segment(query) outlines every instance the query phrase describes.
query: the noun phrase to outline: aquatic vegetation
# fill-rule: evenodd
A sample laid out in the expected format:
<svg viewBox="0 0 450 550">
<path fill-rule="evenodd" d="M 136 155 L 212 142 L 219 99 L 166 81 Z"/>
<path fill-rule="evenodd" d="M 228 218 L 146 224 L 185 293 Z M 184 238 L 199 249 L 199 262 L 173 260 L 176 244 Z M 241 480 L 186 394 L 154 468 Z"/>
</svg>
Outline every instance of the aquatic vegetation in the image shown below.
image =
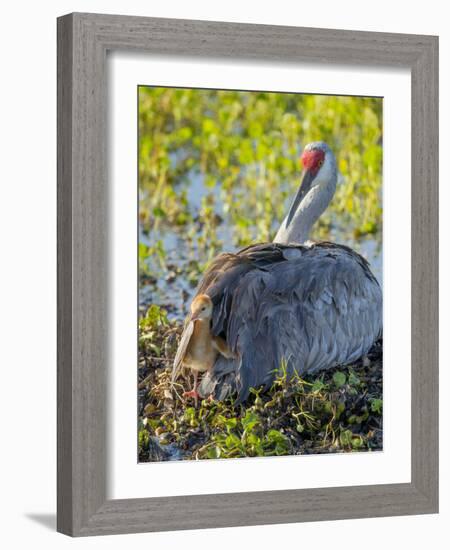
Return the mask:
<svg viewBox="0 0 450 550">
<path fill-rule="evenodd" d="M 358 235 L 379 232 L 381 208 L 380 199 L 382 156 L 382 100 L 378 98 L 329 96 L 300 94 L 139 87 L 140 136 L 139 167 L 141 202 L 140 216 L 143 227 L 156 229 L 165 224 L 188 226 L 199 213 L 199 205 L 189 200 L 196 175 L 200 176 L 206 191 L 204 197 L 211 214 L 219 199 L 237 245 L 244 245 L 255 239 L 270 240 L 285 211 L 284 202 L 298 186 L 300 166 L 297 159 L 305 143 L 316 140 L 325 140 L 336 153 L 342 182 L 331 210 L 324 215 L 324 226 L 331 224 L 333 215 L 339 215 Z M 215 225 L 213 220 L 205 220 L 205 208 L 202 204 L 202 223 Z"/>
<path fill-rule="evenodd" d="M 170 384 L 171 366 L 182 329 L 180 323 L 168 321 L 165 313 L 156 306 L 151 306 L 149 315 L 141 320 L 141 328 L 139 375 L 139 455 L 141 461 L 180 459 L 235 458 L 240 457 L 378 450 L 382 449 L 382 374 L 381 343 L 377 343 L 372 350 L 368 360 L 351 366 L 338 368 L 318 376 L 288 379 L 283 364 L 270 390 L 263 392 L 261 388 L 253 389 L 250 399 L 243 405 L 234 405 L 232 398 L 220 403 L 203 399 L 197 409 L 180 397 L 189 384 L 188 376 L 172 389 Z"/>
</svg>

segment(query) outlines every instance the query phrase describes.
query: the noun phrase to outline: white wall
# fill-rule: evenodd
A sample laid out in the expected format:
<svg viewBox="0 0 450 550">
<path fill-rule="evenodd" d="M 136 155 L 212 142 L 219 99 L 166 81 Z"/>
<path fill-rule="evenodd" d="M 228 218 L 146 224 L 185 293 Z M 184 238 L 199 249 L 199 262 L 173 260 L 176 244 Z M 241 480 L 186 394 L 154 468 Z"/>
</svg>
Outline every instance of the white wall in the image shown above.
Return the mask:
<svg viewBox="0 0 450 550">
<path fill-rule="evenodd" d="M 143 545 L 170 548 L 228 548 L 254 544 L 263 549 L 291 541 L 297 546 L 320 548 L 346 548 L 354 546 L 382 549 L 400 543 L 403 547 L 416 548 L 437 544 L 440 537 L 448 541 L 448 523 L 450 519 L 448 453 L 449 449 L 447 391 L 449 385 L 448 360 L 442 353 L 441 366 L 441 481 L 441 514 L 437 516 L 376 519 L 309 524 L 139 535 L 71 540 L 54 532 L 55 494 L 55 385 L 56 301 L 55 297 L 56 175 L 56 31 L 55 18 L 64 13 L 81 11 L 308 26 L 440 35 L 441 99 L 441 243 L 448 236 L 450 221 L 445 214 L 450 197 L 449 186 L 450 176 L 447 161 L 450 142 L 445 122 L 449 123 L 450 73 L 450 30 L 444 2 L 437 0 L 402 2 L 379 0 L 370 3 L 357 0 L 322 0 L 318 2 L 229 0 L 222 2 L 207 0 L 166 0 L 162 2 L 75 0 L 28 2 L 17 0 L 2 5 L 0 87 L 1 174 L 0 225 L 1 246 L 0 289 L 0 370 L 6 377 L 0 387 L 1 424 L 0 435 L 1 484 L 0 494 L 2 526 L 0 537 L 6 548 L 24 547 L 26 543 L 50 548 L 83 547 L 120 547 L 139 548 Z M 448 308 L 441 307 L 442 342 L 449 330 Z M 450 279 L 448 251 L 442 259 L 441 281 Z M 447 285 L 442 284 L 441 299 L 449 306 Z"/>
</svg>

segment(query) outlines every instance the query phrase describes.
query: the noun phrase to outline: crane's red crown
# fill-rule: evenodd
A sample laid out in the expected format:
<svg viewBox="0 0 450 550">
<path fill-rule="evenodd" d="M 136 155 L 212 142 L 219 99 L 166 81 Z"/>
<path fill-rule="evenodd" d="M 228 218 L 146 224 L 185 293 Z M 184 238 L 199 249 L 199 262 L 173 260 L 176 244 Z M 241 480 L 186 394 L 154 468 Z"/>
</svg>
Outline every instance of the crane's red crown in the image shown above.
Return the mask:
<svg viewBox="0 0 450 550">
<path fill-rule="evenodd" d="M 302 155 L 301 158 L 304 168 L 314 174 L 316 174 L 322 165 L 324 161 L 325 156 L 325 152 L 320 149 L 312 149 L 308 150 L 305 150 Z"/>
</svg>

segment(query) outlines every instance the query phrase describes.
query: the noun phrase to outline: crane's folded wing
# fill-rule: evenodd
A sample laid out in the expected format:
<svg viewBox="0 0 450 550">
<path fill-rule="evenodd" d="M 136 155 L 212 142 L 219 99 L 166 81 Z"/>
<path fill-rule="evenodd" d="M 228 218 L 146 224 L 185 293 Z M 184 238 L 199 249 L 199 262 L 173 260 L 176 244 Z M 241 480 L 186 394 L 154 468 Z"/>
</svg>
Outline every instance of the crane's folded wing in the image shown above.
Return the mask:
<svg viewBox="0 0 450 550">
<path fill-rule="evenodd" d="M 255 245 L 234 254 L 221 255 L 211 264 L 198 290 L 210 295 L 214 304 L 212 332 L 225 338 L 230 349 L 238 356 L 238 360 L 219 359 L 200 387 L 200 392 L 205 393 L 213 387 L 213 395 L 220 400 L 226 391 L 238 391 L 238 402 L 247 398 L 250 388 L 262 385 L 268 387 L 273 381 L 277 370 L 284 363 L 289 373 L 297 372 L 301 374 L 352 362 L 366 353 L 381 333 L 382 305 L 381 290 L 366 261 L 351 249 L 330 243 L 319 243 L 310 247 L 271 244 Z"/>
</svg>

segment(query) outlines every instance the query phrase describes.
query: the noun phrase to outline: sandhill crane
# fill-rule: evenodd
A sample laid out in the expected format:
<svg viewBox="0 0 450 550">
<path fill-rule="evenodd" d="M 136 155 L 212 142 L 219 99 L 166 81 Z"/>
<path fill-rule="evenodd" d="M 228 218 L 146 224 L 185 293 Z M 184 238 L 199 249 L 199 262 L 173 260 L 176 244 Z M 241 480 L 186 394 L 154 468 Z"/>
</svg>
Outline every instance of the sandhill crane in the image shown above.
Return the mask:
<svg viewBox="0 0 450 550">
<path fill-rule="evenodd" d="M 217 257 L 206 271 L 197 291 L 210 297 L 213 304 L 211 319 L 211 334 L 222 338 L 233 356 L 218 355 L 212 367 L 206 372 L 199 386 L 199 394 L 221 400 L 231 393 L 237 392 L 237 402 L 245 401 L 251 387 L 270 387 L 281 364 L 285 364 L 288 374 L 312 373 L 339 365 L 350 364 L 367 353 L 382 332 L 382 292 L 365 259 L 348 247 L 328 242 L 308 243 L 309 233 L 314 223 L 327 207 L 336 190 L 337 172 L 334 154 L 325 142 L 315 142 L 307 145 L 302 155 L 304 170 L 302 182 L 273 243 L 251 245 L 235 254 L 225 253 Z"/>
</svg>

